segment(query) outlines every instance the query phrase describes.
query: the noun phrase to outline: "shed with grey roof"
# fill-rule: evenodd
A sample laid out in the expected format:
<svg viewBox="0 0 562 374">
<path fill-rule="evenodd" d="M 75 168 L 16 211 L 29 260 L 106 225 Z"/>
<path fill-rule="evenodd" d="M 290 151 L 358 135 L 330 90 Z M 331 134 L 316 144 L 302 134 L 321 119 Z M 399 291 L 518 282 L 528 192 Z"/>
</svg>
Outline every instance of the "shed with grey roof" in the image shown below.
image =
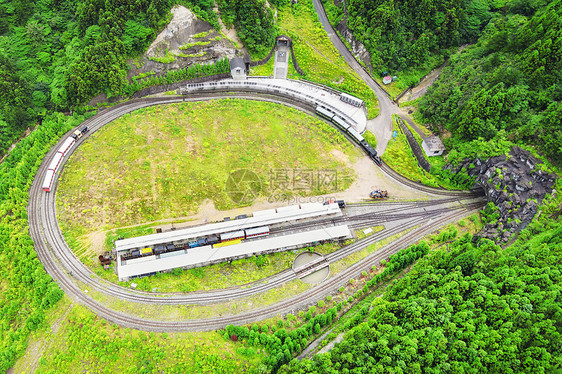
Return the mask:
<svg viewBox="0 0 562 374">
<path fill-rule="evenodd" d="M 232 78 L 236 80 L 241 80 L 246 79 L 246 65 L 243 58 L 238 57 L 234 57 L 229 61 Z"/>
<path fill-rule="evenodd" d="M 428 157 L 442 155 L 446 148 L 438 136 L 431 136 L 426 138 L 422 141 L 422 147 Z"/>
</svg>

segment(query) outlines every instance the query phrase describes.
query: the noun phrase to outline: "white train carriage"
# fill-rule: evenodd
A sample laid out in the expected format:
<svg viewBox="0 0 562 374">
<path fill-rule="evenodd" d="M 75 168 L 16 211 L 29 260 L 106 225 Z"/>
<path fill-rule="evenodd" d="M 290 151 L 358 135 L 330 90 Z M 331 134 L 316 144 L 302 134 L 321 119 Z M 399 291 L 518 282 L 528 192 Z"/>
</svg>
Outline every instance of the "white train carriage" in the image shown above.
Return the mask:
<svg viewBox="0 0 562 374">
<path fill-rule="evenodd" d="M 346 131 L 348 132 L 350 136 L 354 138 L 358 143 L 362 143 L 364 141 L 364 137 L 352 127 L 350 126 Z"/>
<path fill-rule="evenodd" d="M 49 192 L 51 191 L 51 188 L 55 173 L 55 171 L 53 170 L 47 170 L 47 171 L 42 187 L 44 191 Z"/>
<path fill-rule="evenodd" d="M 323 107 L 318 105 L 316 108 L 316 112 L 322 117 L 327 119 L 331 121 L 335 114 L 328 110 Z"/>
<path fill-rule="evenodd" d="M 221 234 L 220 233 L 220 238 L 221 242 L 234 240 L 239 239 L 243 239 L 245 238 L 245 234 L 244 230 L 236 230 L 238 231 L 229 232 Z"/>
<path fill-rule="evenodd" d="M 63 158 L 63 154 L 57 152 L 50 163 L 48 167 L 48 170 L 52 170 L 55 172 L 57 171 Z"/>
<path fill-rule="evenodd" d="M 75 139 L 69 136 L 59 148 L 58 151 L 58 153 L 60 153 L 64 156 L 68 151 L 74 144 L 75 143 Z"/>
<path fill-rule="evenodd" d="M 333 118 L 334 123 L 343 130 L 347 132 L 350 127 L 350 125 L 340 117 L 336 115 Z"/>
<path fill-rule="evenodd" d="M 245 230 L 246 236 L 246 238 L 250 238 L 262 236 L 266 236 L 270 234 L 269 226 L 260 226 L 262 227 L 258 227 Z"/>
</svg>

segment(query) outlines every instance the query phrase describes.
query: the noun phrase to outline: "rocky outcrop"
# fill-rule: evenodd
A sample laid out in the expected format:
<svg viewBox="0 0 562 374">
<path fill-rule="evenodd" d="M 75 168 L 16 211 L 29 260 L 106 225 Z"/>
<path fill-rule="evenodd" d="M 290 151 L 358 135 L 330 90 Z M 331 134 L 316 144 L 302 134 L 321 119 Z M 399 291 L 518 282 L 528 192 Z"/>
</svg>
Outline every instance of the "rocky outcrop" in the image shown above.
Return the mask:
<svg viewBox="0 0 562 374">
<path fill-rule="evenodd" d="M 557 177 L 555 174 L 546 172 L 541 168 L 541 161 L 537 159 L 529 152 L 518 147 L 513 147 L 508 158 L 504 155 L 490 158 L 485 161 L 478 159 L 464 161 L 454 172 L 462 171 L 476 177 L 476 183 L 482 187 L 488 199 L 496 205 L 499 211 L 499 217 L 496 222 L 492 222 L 484 227 L 479 236 L 488 238 L 497 242 L 507 242 L 511 235 L 521 230 L 530 222 L 537 212 L 538 206 L 542 201 L 547 193 L 551 193 Z"/>
<path fill-rule="evenodd" d="M 208 22 L 198 19 L 195 14 L 185 7 L 177 5 L 172 10 L 173 18 L 166 27 L 155 39 L 139 61 L 131 62 L 132 67 L 128 74 L 129 79 L 142 73 L 150 72 L 158 75 L 163 74 L 170 70 L 176 70 L 185 68 L 197 63 L 212 63 L 225 57 L 230 59 L 237 55 L 243 55 L 244 51 L 237 48 L 234 43 L 212 27 Z"/>
<path fill-rule="evenodd" d="M 337 24 L 336 29 L 340 34 L 348 42 L 351 47 L 351 51 L 357 60 L 364 62 L 366 66 L 371 66 L 371 57 L 365 46 L 354 37 L 352 31 L 348 28 L 347 23 L 347 17 L 345 17 Z"/>
</svg>

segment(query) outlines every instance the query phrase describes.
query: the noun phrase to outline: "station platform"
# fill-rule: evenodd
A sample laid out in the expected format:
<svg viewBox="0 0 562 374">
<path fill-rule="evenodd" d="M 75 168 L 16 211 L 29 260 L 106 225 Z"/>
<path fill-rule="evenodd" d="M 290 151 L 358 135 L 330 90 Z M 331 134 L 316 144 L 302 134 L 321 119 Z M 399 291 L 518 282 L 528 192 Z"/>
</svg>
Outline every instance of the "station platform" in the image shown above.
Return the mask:
<svg viewBox="0 0 562 374">
<path fill-rule="evenodd" d="M 120 281 L 126 281 L 130 279 L 177 268 L 192 268 L 259 255 L 296 249 L 312 245 L 323 241 L 348 239 L 352 237 L 351 231 L 347 225 L 325 227 L 320 229 L 274 237 L 269 237 L 241 242 L 239 240 L 232 244 L 215 247 L 211 245 L 181 250 L 127 260 L 123 260 L 121 256 L 117 256 L 117 274 Z"/>
<path fill-rule="evenodd" d="M 232 220 L 203 225 L 162 233 L 153 234 L 126 239 L 117 240 L 115 243 L 115 252 L 117 256 L 133 249 L 139 249 L 156 245 L 193 240 L 194 239 L 214 235 L 219 235 L 223 233 L 257 227 L 277 224 L 285 222 L 294 222 L 312 218 L 335 217 L 342 216 L 342 212 L 337 203 L 333 203 L 325 205 L 321 203 L 305 203 L 307 204 L 294 205 L 268 210 L 255 212 L 252 217 Z"/>
</svg>

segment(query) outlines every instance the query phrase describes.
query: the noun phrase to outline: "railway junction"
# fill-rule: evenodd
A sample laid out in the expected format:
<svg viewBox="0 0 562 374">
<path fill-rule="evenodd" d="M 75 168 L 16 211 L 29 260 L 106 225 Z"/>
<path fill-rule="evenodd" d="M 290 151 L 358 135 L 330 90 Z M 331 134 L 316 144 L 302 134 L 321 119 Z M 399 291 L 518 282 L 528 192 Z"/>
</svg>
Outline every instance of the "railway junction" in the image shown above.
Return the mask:
<svg viewBox="0 0 562 374">
<path fill-rule="evenodd" d="M 270 85 L 266 90 L 252 90 L 232 83 L 227 90 L 199 90 L 192 86 L 193 92 L 184 95 L 131 100 L 103 110 L 83 123 L 76 130 L 85 126 L 91 131 L 75 141 L 74 146 L 66 152 L 53 176 L 50 192 L 45 192 L 42 187 L 51 161 L 65 141 L 65 137 L 47 154 L 31 187 L 28 209 L 31 236 L 34 241 L 38 257 L 52 277 L 69 296 L 106 320 L 124 326 L 149 331 L 173 332 L 178 331 L 202 331 L 218 329 L 230 324 L 246 324 L 302 309 L 332 293 L 362 272 L 439 228 L 476 212 L 484 206 L 484 200 L 470 191 L 455 192 L 421 186 L 403 177 L 384 164 L 381 165 L 381 171 L 401 184 L 417 191 L 426 197 L 423 201 L 384 202 L 365 204 L 347 204 L 346 214 L 333 219 L 332 226 L 347 226 L 350 232 L 366 227 L 384 226 L 383 230 L 347 245 L 320 260 L 285 270 L 254 284 L 211 291 L 181 294 L 173 293 L 150 293 L 129 289 L 100 278 L 78 259 L 64 240 L 57 221 L 55 201 L 59 174 L 68 158 L 90 135 L 106 124 L 123 115 L 144 107 L 189 101 L 199 101 L 220 98 L 235 98 L 275 102 L 291 106 L 313 115 L 318 104 L 328 105 L 333 113 L 341 112 L 343 118 L 361 132 L 367 127 L 387 128 L 393 108 L 389 100 L 373 81 L 365 77 L 366 73 L 362 70 L 357 72 L 373 88 L 379 101 L 380 114 L 376 121 L 363 122 L 359 115 L 364 115 L 364 109 L 345 102 L 342 98 L 325 99 L 337 94 L 326 89 L 326 97 L 319 91 L 306 100 L 285 88 L 272 80 L 263 79 L 260 84 Z M 259 294 L 275 289 L 292 280 L 307 276 L 364 249 L 372 244 L 399 234 L 397 239 L 357 261 L 339 272 L 330 273 L 324 281 L 295 296 L 246 312 L 209 318 L 173 320 L 145 318 L 134 313 L 115 310 L 104 301 L 110 298 L 131 304 L 132 311 L 139 305 L 208 305 Z M 361 69 L 347 51 L 343 56 L 354 69 Z M 87 292 L 87 288 L 103 296 L 103 301 Z"/>
</svg>

